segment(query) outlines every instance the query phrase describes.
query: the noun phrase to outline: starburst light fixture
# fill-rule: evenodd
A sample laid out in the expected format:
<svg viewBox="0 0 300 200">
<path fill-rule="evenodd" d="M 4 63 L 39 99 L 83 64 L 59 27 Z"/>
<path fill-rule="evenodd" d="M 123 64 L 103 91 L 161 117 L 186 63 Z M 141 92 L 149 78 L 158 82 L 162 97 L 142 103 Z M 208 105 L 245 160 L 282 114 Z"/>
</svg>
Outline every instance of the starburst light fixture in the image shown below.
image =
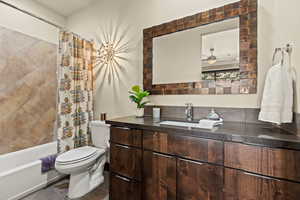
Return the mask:
<svg viewBox="0 0 300 200">
<path fill-rule="evenodd" d="M 120 24 L 118 25 L 114 25 L 112 23 L 107 26 L 103 25 L 100 29 L 96 36 L 98 44 L 99 44 L 99 48 L 97 48 L 96 65 L 96 74 L 101 72 L 103 69 L 104 77 L 107 77 L 110 84 L 112 78 L 117 77 L 121 69 L 125 64 L 129 62 L 128 55 L 133 49 L 132 42 L 128 39 L 127 34 L 128 28 L 122 29 Z"/>
</svg>

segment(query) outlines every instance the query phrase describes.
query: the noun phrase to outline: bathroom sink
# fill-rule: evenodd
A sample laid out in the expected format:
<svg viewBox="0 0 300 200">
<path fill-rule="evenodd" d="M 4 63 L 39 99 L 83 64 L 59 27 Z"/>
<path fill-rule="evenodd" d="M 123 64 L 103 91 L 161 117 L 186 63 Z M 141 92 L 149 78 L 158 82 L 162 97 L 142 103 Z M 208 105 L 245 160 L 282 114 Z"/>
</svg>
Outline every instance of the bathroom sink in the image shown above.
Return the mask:
<svg viewBox="0 0 300 200">
<path fill-rule="evenodd" d="M 160 125 L 176 126 L 183 127 L 193 128 L 208 129 L 212 130 L 216 128 L 218 126 L 223 124 L 223 120 L 221 118 L 219 121 L 207 120 L 200 120 L 200 122 L 198 123 L 187 122 L 173 121 L 166 121 L 160 122 Z"/>
<path fill-rule="evenodd" d="M 177 121 L 164 121 L 159 123 L 162 125 L 178 126 L 185 127 L 196 128 L 202 128 L 199 123 L 182 122 Z"/>
</svg>

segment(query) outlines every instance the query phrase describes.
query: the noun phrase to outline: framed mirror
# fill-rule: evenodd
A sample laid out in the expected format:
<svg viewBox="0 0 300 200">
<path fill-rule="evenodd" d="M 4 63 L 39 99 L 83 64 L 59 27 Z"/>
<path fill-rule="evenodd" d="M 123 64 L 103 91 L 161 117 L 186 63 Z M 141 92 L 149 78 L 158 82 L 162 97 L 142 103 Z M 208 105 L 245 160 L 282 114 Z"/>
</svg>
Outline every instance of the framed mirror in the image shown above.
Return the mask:
<svg viewBox="0 0 300 200">
<path fill-rule="evenodd" d="M 183 18 L 170 22 L 149 28 L 144 30 L 144 89 L 148 90 L 153 94 L 242 94 L 251 94 L 256 93 L 257 87 L 257 0 L 242 0 L 241 1 Z"/>
</svg>

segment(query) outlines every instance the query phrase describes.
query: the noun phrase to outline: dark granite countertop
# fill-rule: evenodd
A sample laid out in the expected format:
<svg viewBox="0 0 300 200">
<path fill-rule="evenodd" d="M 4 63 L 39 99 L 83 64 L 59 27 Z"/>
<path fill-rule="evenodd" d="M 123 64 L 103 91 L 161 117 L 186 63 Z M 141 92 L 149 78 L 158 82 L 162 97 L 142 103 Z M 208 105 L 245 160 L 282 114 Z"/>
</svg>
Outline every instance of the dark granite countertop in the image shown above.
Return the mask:
<svg viewBox="0 0 300 200">
<path fill-rule="evenodd" d="M 184 121 L 181 119 L 177 119 L 163 118 L 156 122 L 152 117 L 137 118 L 132 116 L 130 117 L 126 117 L 109 120 L 106 121 L 106 123 L 116 126 L 121 126 L 125 127 L 142 129 L 147 130 L 158 131 L 167 133 L 172 134 L 182 135 L 212 139 L 235 142 L 254 145 L 258 145 L 270 147 L 275 148 L 284 148 L 289 149 L 300 150 L 300 137 L 277 127 L 267 124 L 246 123 L 234 122 L 224 122 L 224 124 L 212 130 L 193 128 L 182 127 L 165 125 L 160 125 L 160 122 L 165 121 Z"/>
</svg>

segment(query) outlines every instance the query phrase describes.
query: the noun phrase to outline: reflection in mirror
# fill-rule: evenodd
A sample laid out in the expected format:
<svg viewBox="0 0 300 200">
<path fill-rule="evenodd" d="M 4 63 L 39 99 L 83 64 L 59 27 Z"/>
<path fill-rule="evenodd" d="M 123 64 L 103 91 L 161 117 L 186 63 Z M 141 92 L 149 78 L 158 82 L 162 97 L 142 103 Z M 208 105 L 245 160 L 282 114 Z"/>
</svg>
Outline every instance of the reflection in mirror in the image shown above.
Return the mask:
<svg viewBox="0 0 300 200">
<path fill-rule="evenodd" d="M 188 82 L 198 82 L 202 80 L 209 80 L 224 79 L 239 80 L 239 46 L 240 42 L 239 35 L 239 17 L 234 18 L 187 30 L 159 37 L 153 39 L 153 84 L 183 83 Z"/>
</svg>

